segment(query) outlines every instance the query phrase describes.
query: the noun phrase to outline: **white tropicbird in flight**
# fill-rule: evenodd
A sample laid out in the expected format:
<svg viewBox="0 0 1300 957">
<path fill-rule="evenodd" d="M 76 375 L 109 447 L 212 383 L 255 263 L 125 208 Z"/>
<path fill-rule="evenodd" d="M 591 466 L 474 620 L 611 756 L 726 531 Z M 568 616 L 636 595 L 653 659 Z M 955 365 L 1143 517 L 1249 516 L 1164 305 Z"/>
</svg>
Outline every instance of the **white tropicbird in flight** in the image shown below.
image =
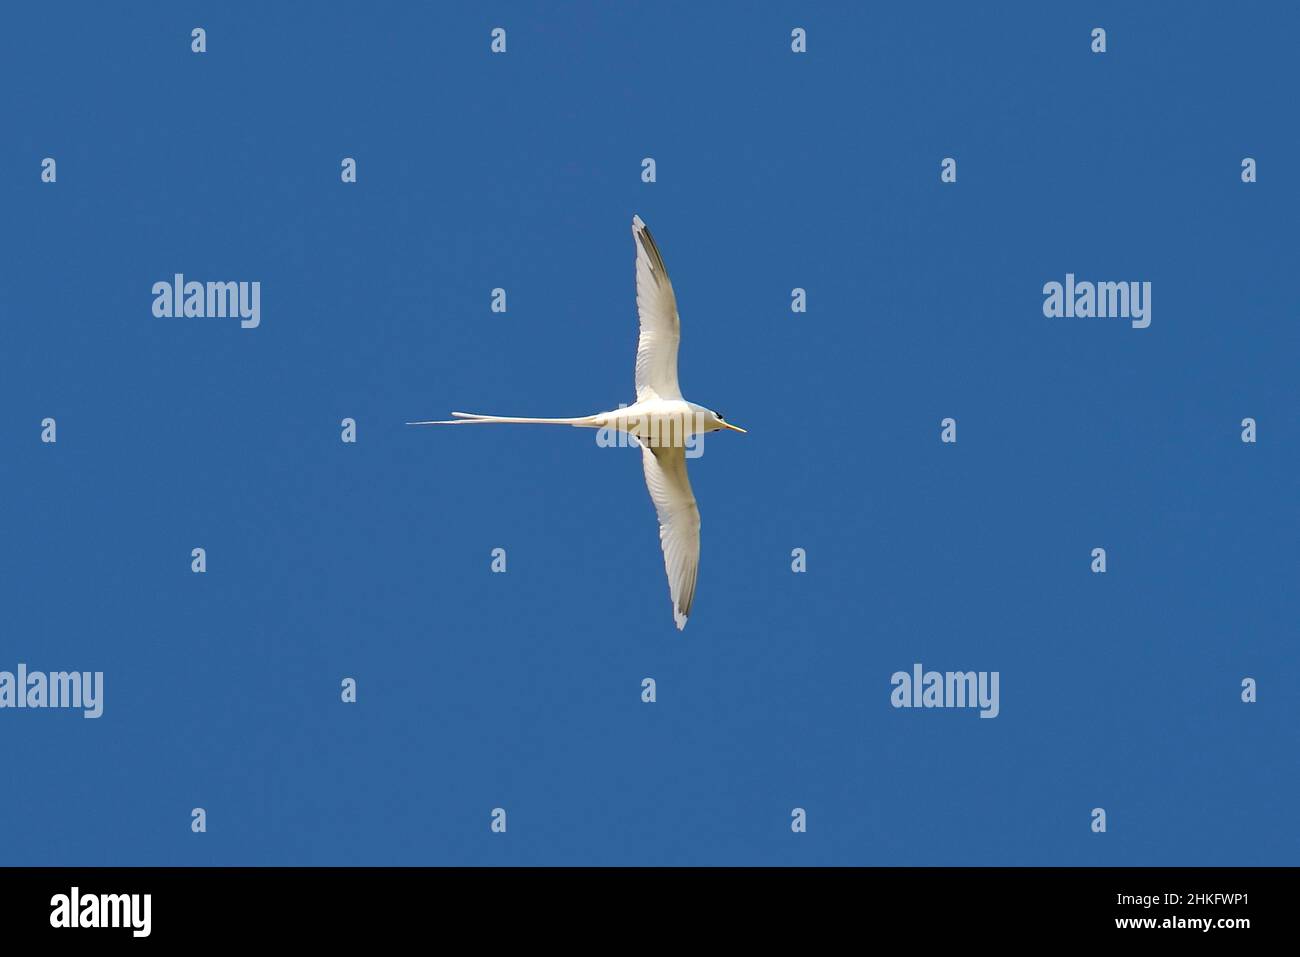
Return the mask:
<svg viewBox="0 0 1300 957">
<path fill-rule="evenodd" d="M 632 230 L 636 247 L 636 281 L 640 331 L 635 367 L 636 402 L 631 406 L 578 418 L 535 418 L 494 416 L 452 412 L 452 420 L 412 422 L 408 425 L 452 425 L 512 423 L 567 425 L 586 428 L 611 428 L 628 434 L 632 443 L 641 447 L 646 482 L 658 516 L 661 543 L 677 629 L 684 629 L 695 595 L 700 549 L 700 515 L 687 475 L 685 450 L 688 436 L 726 429 L 743 433 L 747 431 L 726 422 L 721 414 L 682 398 L 676 369 L 681 327 L 674 293 L 661 256 L 649 230 L 638 216 L 633 217 Z"/>
</svg>

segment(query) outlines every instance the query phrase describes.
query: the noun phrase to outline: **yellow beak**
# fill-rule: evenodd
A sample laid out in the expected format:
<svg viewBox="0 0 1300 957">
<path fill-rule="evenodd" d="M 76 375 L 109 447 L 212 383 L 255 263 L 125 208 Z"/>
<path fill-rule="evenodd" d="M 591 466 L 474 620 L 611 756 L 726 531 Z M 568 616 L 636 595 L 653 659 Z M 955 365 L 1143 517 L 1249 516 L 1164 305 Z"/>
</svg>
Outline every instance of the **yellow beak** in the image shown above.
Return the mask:
<svg viewBox="0 0 1300 957">
<path fill-rule="evenodd" d="M 731 424 L 723 422 L 724 428 L 730 430 L 742 433 L 747 435 L 747 430 Z"/>
</svg>

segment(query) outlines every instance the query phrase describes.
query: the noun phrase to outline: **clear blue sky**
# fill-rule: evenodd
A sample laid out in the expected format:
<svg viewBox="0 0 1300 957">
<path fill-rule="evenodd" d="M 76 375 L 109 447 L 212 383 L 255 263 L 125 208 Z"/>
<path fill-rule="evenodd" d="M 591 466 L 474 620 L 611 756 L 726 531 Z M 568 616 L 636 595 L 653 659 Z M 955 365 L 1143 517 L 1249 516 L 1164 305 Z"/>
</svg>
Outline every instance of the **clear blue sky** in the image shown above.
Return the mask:
<svg viewBox="0 0 1300 957">
<path fill-rule="evenodd" d="M 0 710 L 2 864 L 1289 864 L 1297 861 L 1297 347 L 1295 261 L 1296 9 L 1285 5 L 1139 4 L 242 4 L 156 3 L 6 8 L 0 36 L 0 238 L 1 669 L 103 670 L 105 714 Z M 684 324 L 680 371 L 686 394 L 751 430 L 711 438 L 690 471 L 704 520 L 697 606 L 684 635 L 674 630 L 652 511 L 636 451 L 597 448 L 590 432 L 518 428 L 410 430 L 402 422 L 457 410 L 571 416 L 631 402 L 636 322 L 630 218 L 637 212 L 653 229 L 674 281 Z M 1001 715 L 890 707 L 890 676 L 919 662 L 938 670 L 999 671 Z M 262 283 L 261 324 L 152 317 L 150 288 L 174 275 Z M 1153 323 L 1044 318 L 1042 286 L 1066 276 L 1153 283 Z M 493 26 L 507 28 L 507 54 L 488 53 Z M 338 700 L 343 676 L 360 683 L 355 706 Z M 488 311 L 492 288 L 507 288 L 508 314 Z M 1108 29 L 1108 52 L 1089 52 L 1092 27 Z M 790 312 L 791 288 L 808 289 L 808 313 Z M 508 833 L 489 832 L 491 808 L 507 809 Z M 789 51 L 794 26 L 808 29 L 808 54 Z M 1244 676 L 1259 681 L 1258 704 L 1239 701 Z M 207 809 L 208 833 L 190 833 L 191 808 Z M 958 182 L 939 183 L 942 158 L 958 160 Z M 358 183 L 339 182 L 344 156 L 357 158 Z M 191 548 L 207 549 L 208 572 L 190 573 Z M 358 421 L 357 444 L 339 441 L 341 418 Z M 1244 156 L 1258 159 L 1259 182 L 1240 182 Z M 956 446 L 938 440 L 946 416 L 959 422 Z M 508 573 L 489 572 L 494 547 L 507 548 Z M 57 418 L 57 444 L 39 442 L 44 417 Z M 190 53 L 194 26 L 206 27 L 208 53 Z M 1090 832 L 1092 808 L 1107 809 L 1108 833 Z M 793 807 L 807 809 L 808 833 L 790 832 Z M 1239 441 L 1245 416 L 1258 420 L 1258 443 Z M 791 573 L 792 548 L 807 549 L 808 573 Z M 57 158 L 57 183 L 39 182 L 45 156 Z M 1090 574 L 1090 550 L 1101 546 L 1109 570 Z M 640 182 L 645 156 L 657 159 L 657 183 Z M 657 703 L 640 702 L 645 676 L 657 679 Z"/>
</svg>

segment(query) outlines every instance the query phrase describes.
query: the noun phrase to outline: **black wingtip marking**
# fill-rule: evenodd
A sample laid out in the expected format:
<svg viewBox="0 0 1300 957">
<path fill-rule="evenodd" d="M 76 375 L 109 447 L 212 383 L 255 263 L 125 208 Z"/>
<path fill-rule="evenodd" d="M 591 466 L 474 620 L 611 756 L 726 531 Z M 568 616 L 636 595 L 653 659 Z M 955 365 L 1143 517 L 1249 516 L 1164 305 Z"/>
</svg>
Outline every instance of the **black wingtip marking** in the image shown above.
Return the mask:
<svg viewBox="0 0 1300 957">
<path fill-rule="evenodd" d="M 640 233 L 647 254 L 650 258 L 652 267 L 663 277 L 667 279 L 667 271 L 656 243 L 648 227 L 642 221 Z"/>
</svg>

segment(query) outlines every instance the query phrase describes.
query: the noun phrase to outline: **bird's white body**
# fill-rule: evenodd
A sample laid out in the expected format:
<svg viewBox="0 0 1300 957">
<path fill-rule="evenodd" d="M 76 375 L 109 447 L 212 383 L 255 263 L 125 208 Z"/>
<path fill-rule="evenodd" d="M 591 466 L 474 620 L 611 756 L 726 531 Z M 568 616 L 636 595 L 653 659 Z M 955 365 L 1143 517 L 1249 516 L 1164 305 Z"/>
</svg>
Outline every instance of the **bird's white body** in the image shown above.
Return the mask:
<svg viewBox="0 0 1300 957">
<path fill-rule="evenodd" d="M 692 607 L 698 573 L 700 544 L 700 516 L 687 476 L 685 451 L 688 439 L 701 433 L 721 430 L 746 431 L 725 422 L 720 414 L 682 398 L 677 376 L 677 356 L 681 325 L 673 291 L 662 259 L 652 237 L 638 215 L 633 217 L 633 233 L 637 250 L 636 273 L 640 330 L 636 363 L 636 402 L 626 407 L 576 418 L 542 418 L 512 417 L 454 412 L 451 420 L 415 422 L 411 425 L 518 424 L 548 424 L 600 429 L 611 428 L 631 435 L 641 450 L 646 483 L 659 518 L 661 541 L 676 625 L 682 630 Z"/>
<path fill-rule="evenodd" d="M 657 437 L 666 441 L 662 444 L 670 444 L 673 436 L 686 437 L 720 429 L 724 427 L 711 410 L 683 399 L 651 398 L 626 407 L 600 414 L 598 427 L 611 427 L 656 445 L 662 443 L 653 440 Z"/>
<path fill-rule="evenodd" d="M 711 410 L 682 399 L 661 399 L 655 398 L 593 416 L 592 421 L 593 427 L 614 429 L 634 437 L 643 445 L 655 448 L 686 446 L 692 437 L 725 427 Z"/>
</svg>

